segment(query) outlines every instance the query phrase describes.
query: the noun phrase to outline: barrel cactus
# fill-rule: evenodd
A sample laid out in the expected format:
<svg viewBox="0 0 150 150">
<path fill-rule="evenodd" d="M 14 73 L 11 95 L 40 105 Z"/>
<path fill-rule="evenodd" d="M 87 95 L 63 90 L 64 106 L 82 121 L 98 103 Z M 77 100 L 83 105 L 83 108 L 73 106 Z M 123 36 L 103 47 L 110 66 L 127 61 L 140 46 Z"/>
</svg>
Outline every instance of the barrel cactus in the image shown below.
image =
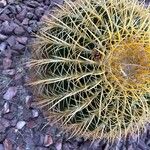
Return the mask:
<svg viewBox="0 0 150 150">
<path fill-rule="evenodd" d="M 31 84 L 35 87 L 37 96 L 37 105 L 42 108 L 48 119 L 66 131 L 70 132 L 71 136 L 78 135 L 88 138 L 106 138 L 112 140 L 117 137 L 125 137 L 132 132 L 140 133 L 150 118 L 150 11 L 149 7 L 145 7 L 143 3 L 140 3 L 136 0 L 77 0 L 73 2 L 70 0 L 66 0 L 63 6 L 59 7 L 55 12 L 45 19 L 43 26 L 41 28 L 33 45 L 33 58 L 30 64 L 32 71 L 35 75 Z"/>
</svg>

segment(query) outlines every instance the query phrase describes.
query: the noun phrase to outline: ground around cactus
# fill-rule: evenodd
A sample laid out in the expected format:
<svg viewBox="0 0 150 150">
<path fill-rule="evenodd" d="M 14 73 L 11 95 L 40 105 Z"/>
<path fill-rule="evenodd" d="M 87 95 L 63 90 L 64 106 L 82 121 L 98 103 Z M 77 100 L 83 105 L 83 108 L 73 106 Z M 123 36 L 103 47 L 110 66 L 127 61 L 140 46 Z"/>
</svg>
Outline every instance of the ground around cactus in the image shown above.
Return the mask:
<svg viewBox="0 0 150 150">
<path fill-rule="evenodd" d="M 32 106 L 32 102 L 34 101 L 33 93 L 31 92 L 31 88 L 26 85 L 27 81 L 29 81 L 30 77 L 28 73 L 28 67 L 26 63 L 31 56 L 31 48 L 27 45 L 29 45 L 30 41 L 34 39 L 34 33 L 36 33 L 48 11 L 55 11 L 55 3 L 62 5 L 64 0 L 0 0 L 0 150 L 150 150 L 150 127 L 148 124 L 143 134 L 142 132 L 139 138 L 136 134 L 134 135 L 130 135 L 125 139 L 118 139 L 113 143 L 109 143 L 104 140 L 95 140 L 93 143 L 89 140 L 85 140 L 81 137 L 68 139 L 68 135 L 62 132 L 62 130 L 57 128 L 50 123 L 48 124 L 41 111 L 35 107 Z"/>
</svg>

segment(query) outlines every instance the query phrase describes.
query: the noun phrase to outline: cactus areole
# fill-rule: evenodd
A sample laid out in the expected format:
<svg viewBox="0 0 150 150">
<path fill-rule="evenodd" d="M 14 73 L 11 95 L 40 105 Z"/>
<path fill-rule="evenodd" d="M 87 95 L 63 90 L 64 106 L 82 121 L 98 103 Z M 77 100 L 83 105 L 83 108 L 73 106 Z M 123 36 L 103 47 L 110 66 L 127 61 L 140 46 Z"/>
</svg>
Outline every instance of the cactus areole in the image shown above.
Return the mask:
<svg viewBox="0 0 150 150">
<path fill-rule="evenodd" d="M 136 0 L 77 0 L 74 2 L 66 0 L 63 6 L 60 6 L 55 13 L 46 18 L 44 24 L 41 28 L 33 45 L 33 58 L 30 64 L 33 72 L 36 75 L 31 83 L 35 88 L 38 94 L 37 101 L 37 105 L 41 107 L 50 121 L 59 125 L 66 131 L 70 132 L 71 136 L 78 135 L 88 138 L 106 138 L 112 140 L 118 137 L 126 136 L 130 133 L 140 133 L 144 128 L 150 119 L 150 7 L 145 7 L 143 3 L 140 3 Z"/>
</svg>

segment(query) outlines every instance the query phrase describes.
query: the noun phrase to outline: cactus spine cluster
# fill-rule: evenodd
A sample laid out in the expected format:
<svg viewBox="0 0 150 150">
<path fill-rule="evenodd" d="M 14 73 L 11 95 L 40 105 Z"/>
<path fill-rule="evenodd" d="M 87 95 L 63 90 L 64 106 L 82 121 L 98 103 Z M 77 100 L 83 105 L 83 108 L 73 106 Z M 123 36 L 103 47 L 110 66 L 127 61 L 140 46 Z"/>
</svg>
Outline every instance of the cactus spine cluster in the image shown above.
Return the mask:
<svg viewBox="0 0 150 150">
<path fill-rule="evenodd" d="M 144 126 L 150 119 L 150 11 L 149 7 L 145 8 L 143 3 L 140 3 L 136 0 L 77 0 L 73 2 L 70 0 L 66 0 L 64 6 L 62 6 L 53 14 L 51 14 L 49 19 L 47 18 L 36 39 L 34 45 L 33 59 L 31 62 L 31 66 L 36 74 L 36 79 L 30 84 L 37 87 L 39 97 L 37 103 L 46 113 L 48 119 L 53 122 L 60 125 L 64 129 L 71 132 L 71 136 L 78 135 L 88 138 L 102 138 L 113 139 L 117 137 L 125 136 L 129 133 L 135 132 L 140 133 Z"/>
</svg>

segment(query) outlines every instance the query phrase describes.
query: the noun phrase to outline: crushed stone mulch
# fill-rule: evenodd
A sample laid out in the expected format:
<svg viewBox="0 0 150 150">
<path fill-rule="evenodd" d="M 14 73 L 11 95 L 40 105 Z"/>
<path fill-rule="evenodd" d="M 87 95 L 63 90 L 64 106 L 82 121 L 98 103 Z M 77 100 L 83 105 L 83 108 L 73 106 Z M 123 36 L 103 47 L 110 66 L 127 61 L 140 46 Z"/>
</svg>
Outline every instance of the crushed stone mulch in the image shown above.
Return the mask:
<svg viewBox="0 0 150 150">
<path fill-rule="evenodd" d="M 43 17 L 50 11 L 56 7 L 55 3 L 62 5 L 64 0 L 0 0 L 0 150 L 150 150 L 150 127 L 148 124 L 145 132 L 141 134 L 139 138 L 136 134 L 131 136 L 131 135 L 125 139 L 119 139 L 111 144 L 106 141 L 102 140 L 96 140 L 92 142 L 88 140 L 84 140 L 83 138 L 73 138 L 68 140 L 67 137 L 61 130 L 54 127 L 51 123 L 47 124 L 47 121 L 40 110 L 36 108 L 31 106 L 33 99 L 33 95 L 29 87 L 25 84 L 29 79 L 28 69 L 25 64 L 31 56 L 31 49 L 27 46 L 30 41 L 34 39 L 33 33 L 36 33 L 40 27 Z"/>
</svg>

